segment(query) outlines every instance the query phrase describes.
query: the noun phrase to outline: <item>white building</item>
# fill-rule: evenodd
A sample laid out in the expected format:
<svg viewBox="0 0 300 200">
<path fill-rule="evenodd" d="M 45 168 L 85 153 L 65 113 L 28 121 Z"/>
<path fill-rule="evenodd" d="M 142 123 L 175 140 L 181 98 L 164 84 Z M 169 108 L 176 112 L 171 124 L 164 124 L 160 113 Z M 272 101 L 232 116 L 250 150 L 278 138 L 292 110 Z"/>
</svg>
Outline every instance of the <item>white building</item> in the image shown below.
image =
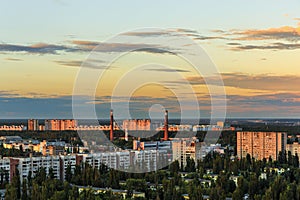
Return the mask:
<svg viewBox="0 0 300 200">
<path fill-rule="evenodd" d="M 157 159 L 158 151 L 156 150 L 144 150 L 140 151 L 132 151 L 131 154 L 132 158 L 131 163 L 132 167 L 138 171 L 142 170 L 145 171 L 153 171 L 157 170 Z"/>
<path fill-rule="evenodd" d="M 60 161 L 60 165 L 59 165 L 61 169 L 60 175 L 60 179 L 65 180 L 66 176 L 66 171 L 69 165 L 70 167 L 71 165 L 71 171 L 73 172 L 75 169 L 77 163 L 76 160 L 76 155 L 61 155 L 60 157 L 59 155 Z"/>
<path fill-rule="evenodd" d="M 129 169 L 130 165 L 130 152 L 126 151 L 121 151 L 123 152 L 116 152 L 117 156 L 117 163 L 118 169 L 122 170 L 126 170 Z"/>
<path fill-rule="evenodd" d="M 6 179 L 9 181 L 10 179 L 10 159 L 8 158 L 2 158 L 4 159 L 0 159 L 0 172 L 1 176 L 3 173 L 3 177 L 4 179 L 3 182 Z"/>
<path fill-rule="evenodd" d="M 205 145 L 205 143 L 201 143 L 201 147 L 200 147 L 198 152 L 197 153 L 197 159 L 203 159 L 208 153 L 212 152 L 216 152 L 220 154 L 224 154 L 225 152 L 224 146 L 223 148 L 221 145 L 222 144 L 215 144 Z"/>
<path fill-rule="evenodd" d="M 172 145 L 173 161 L 177 160 L 179 161 L 179 165 L 185 167 L 187 163 L 186 164 L 186 159 L 189 158 L 193 159 L 196 163 L 197 157 L 197 155 L 196 154 L 199 148 L 199 143 L 198 139 L 194 138 L 193 139 L 189 138 L 179 138 L 177 139 L 172 141 Z"/>
<path fill-rule="evenodd" d="M 19 162 L 17 168 L 19 170 L 21 182 L 22 182 L 23 179 L 28 178 L 29 173 L 30 171 L 33 177 L 40 168 L 45 168 L 47 174 L 49 173 L 49 169 L 51 168 L 53 169 L 54 177 L 59 179 L 60 177 L 60 160 L 59 156 L 49 156 L 47 157 L 35 157 L 21 158 L 17 158 L 18 162 Z"/>
</svg>

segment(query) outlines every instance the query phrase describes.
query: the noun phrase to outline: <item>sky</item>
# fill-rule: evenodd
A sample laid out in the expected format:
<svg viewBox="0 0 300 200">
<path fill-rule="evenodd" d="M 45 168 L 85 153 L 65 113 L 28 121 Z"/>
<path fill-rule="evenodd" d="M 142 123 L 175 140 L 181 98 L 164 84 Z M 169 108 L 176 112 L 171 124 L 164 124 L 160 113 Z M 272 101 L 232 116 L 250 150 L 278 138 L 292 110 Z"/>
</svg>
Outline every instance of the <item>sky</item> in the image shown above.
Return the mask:
<svg viewBox="0 0 300 200">
<path fill-rule="evenodd" d="M 213 116 L 239 118 L 300 118 L 300 2 L 296 0 L 255 0 L 251 1 L 231 0 L 226 1 L 204 0 L 179 1 L 174 0 L 158 1 L 131 0 L 119 1 L 84 1 L 50 0 L 40 1 L 36 0 L 20 1 L 1 1 L 0 24 L 0 118 L 73 118 L 74 111 L 84 118 L 91 117 L 87 110 L 95 108 L 97 118 L 109 118 L 109 109 L 113 108 L 119 118 L 154 118 L 163 116 L 162 109 L 168 109 L 171 117 L 178 118 L 183 116 L 187 118 L 200 117 L 206 118 Z"/>
</svg>

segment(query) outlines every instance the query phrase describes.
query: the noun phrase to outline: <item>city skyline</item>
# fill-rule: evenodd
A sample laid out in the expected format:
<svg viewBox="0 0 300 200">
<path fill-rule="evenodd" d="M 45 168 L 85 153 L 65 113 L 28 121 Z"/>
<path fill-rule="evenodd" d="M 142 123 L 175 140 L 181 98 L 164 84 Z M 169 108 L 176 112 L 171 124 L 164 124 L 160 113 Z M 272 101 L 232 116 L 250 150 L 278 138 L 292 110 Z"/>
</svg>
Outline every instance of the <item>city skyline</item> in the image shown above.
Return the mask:
<svg viewBox="0 0 300 200">
<path fill-rule="evenodd" d="M 282 1 L 260 1 L 242 2 L 235 0 L 220 3 L 216 1 L 193 1 L 189 4 L 182 2 L 164 1 L 140 2 L 134 1 L 119 2 L 113 1 L 108 3 L 94 2 L 90 4 L 78 1 L 71 2 L 58 0 L 41 3 L 36 1 L 20 2 L 11 1 L 3 3 L 3 10 L 0 14 L 2 24 L 0 50 L 1 73 L 0 78 L 0 118 L 72 118 L 72 98 L 74 83 L 82 62 L 86 60 L 91 50 L 98 45 L 104 55 L 126 51 L 132 44 L 138 48 L 148 45 L 149 49 L 131 53 L 114 62 L 112 72 L 99 84 L 95 99 L 85 99 L 84 104 L 95 104 L 99 118 L 108 118 L 110 109 L 111 91 L 125 70 L 142 63 L 157 61 L 145 70 L 136 72 L 135 77 L 141 77 L 145 73 L 150 76 L 161 75 L 178 88 L 180 84 L 177 74 L 190 82 L 200 104 L 201 117 L 210 117 L 210 95 L 204 81 L 194 77 L 195 71 L 185 62 L 174 55 L 152 50 L 152 43 L 133 44 L 137 38 L 151 39 L 166 34 L 158 31 L 155 35 L 140 31 L 138 35 L 134 30 L 147 27 L 154 27 L 187 36 L 204 49 L 218 69 L 223 79 L 227 99 L 227 117 L 265 118 L 299 118 L 300 98 L 299 73 L 300 29 L 299 2 L 291 0 L 287 3 Z M 136 89 L 131 99 L 131 111 L 134 115 L 133 118 L 149 118 L 148 110 L 152 109 L 153 113 L 161 113 L 160 106 L 150 107 L 154 104 L 166 105 L 170 112 L 170 117 L 176 118 L 180 117 L 176 95 L 162 86 L 152 84 Z M 107 40 L 121 33 L 127 33 L 129 43 L 108 43 Z M 87 63 L 91 71 L 101 68 L 101 60 L 91 63 Z M 169 66 L 174 70 L 163 69 L 157 63 Z M 185 108 L 193 111 L 195 107 Z M 117 100 L 122 101 L 122 96 Z"/>
</svg>

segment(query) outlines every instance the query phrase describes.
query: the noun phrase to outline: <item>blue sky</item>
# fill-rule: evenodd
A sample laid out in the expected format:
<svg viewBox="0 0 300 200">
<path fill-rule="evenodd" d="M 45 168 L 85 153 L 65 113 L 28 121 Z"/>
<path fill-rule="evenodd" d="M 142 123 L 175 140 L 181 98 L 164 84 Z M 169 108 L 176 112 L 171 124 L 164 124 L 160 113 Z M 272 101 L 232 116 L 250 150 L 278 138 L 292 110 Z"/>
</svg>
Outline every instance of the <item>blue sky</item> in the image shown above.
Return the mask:
<svg viewBox="0 0 300 200">
<path fill-rule="evenodd" d="M 23 1 L 2 1 L 0 16 L 0 40 L 0 118 L 72 118 L 72 105 L 71 98 L 76 77 L 82 62 L 87 59 L 92 49 L 99 44 L 103 45 L 101 51 L 108 57 L 114 52 L 123 51 L 128 43 L 118 45 L 106 42 L 119 33 L 150 27 L 166 29 L 188 36 L 205 50 L 217 67 L 223 79 L 227 97 L 227 117 L 291 117 L 296 118 L 300 116 L 300 85 L 298 81 L 300 77 L 299 65 L 300 41 L 300 2 L 296 0 L 284 0 L 246 1 L 237 0 L 219 1 L 215 0 L 209 1 L 139 1 L 135 0 L 127 1 L 75 1 L 57 0 L 39 1 L 35 0 Z M 169 55 L 158 55 L 157 52 L 143 51 L 118 60 L 118 66 L 125 66 L 119 71 L 112 72 L 107 77 L 106 81 L 113 85 L 113 78 L 121 78 L 118 74 L 122 74 L 124 69 L 128 69 L 139 61 L 145 61 L 149 58 L 173 67 L 179 67 L 186 80 L 191 81 L 192 86 L 201 104 L 201 116 L 210 117 L 210 101 L 206 86 L 201 79 L 195 79 L 192 70 L 182 62 Z M 131 112 L 137 117 L 148 117 L 151 104 L 161 104 L 170 109 L 174 117 L 180 116 L 180 111 L 175 109 L 176 101 L 171 101 L 175 95 L 163 98 L 161 94 L 164 89 L 153 86 L 133 92 L 139 98 L 148 100 L 144 110 L 140 101 L 132 102 Z M 105 118 L 110 106 L 108 95 L 100 93 L 95 94 L 100 100 L 96 105 L 100 118 Z M 166 75 L 172 77 L 171 73 L 156 69 L 158 79 Z M 103 83 L 97 87 L 104 89 L 112 87 Z M 142 77 L 141 72 L 135 76 Z M 129 42 L 135 42 L 136 37 Z M 185 70 L 190 72 L 185 74 Z"/>
<path fill-rule="evenodd" d="M 296 17 L 299 12 L 299 2 L 295 0 L 283 1 L 275 1 L 271 0 L 259 1 L 250 1 L 230 0 L 225 2 L 221 2 L 216 0 L 208 1 L 198 1 L 194 0 L 187 2 L 166 0 L 168 1 L 139 1 L 135 0 L 129 1 L 90 1 L 89 3 L 77 0 L 73 1 L 56 0 L 50 1 L 31 1 L 9 1 L 2 3 L 0 16 L 3 29 L 1 32 L 1 40 L 4 42 L 25 43 L 36 42 L 57 42 L 60 40 L 64 40 L 66 36 L 71 35 L 91 39 L 95 38 L 108 37 L 120 32 L 143 27 L 180 28 L 182 27 L 199 30 L 224 29 L 226 30 L 233 29 L 261 28 L 277 26 L 292 25 L 293 21 L 282 16 L 287 14 Z"/>
</svg>

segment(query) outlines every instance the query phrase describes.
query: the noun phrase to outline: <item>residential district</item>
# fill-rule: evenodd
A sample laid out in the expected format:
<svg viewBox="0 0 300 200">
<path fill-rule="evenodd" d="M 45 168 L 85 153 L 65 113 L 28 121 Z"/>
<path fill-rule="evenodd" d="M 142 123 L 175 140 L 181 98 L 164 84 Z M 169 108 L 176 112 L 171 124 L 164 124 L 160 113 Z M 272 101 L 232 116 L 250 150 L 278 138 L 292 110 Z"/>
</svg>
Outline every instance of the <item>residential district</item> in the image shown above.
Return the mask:
<svg viewBox="0 0 300 200">
<path fill-rule="evenodd" d="M 300 199 L 300 177 L 298 152 L 300 152 L 299 135 L 280 131 L 251 131 L 219 122 L 214 125 L 170 125 L 167 111 L 163 125 L 154 127 L 155 131 L 160 131 L 162 136 L 155 140 L 143 140 L 138 137 L 130 137 L 129 131 L 150 131 L 153 127 L 149 119 L 131 120 L 124 120 L 122 126 L 115 125 L 112 112 L 110 125 L 91 126 L 87 125 L 78 125 L 76 120 L 57 119 L 45 120 L 43 125 L 39 124 L 39 120 L 31 119 L 25 125 L 1 125 L 2 134 L 0 138 L 1 148 L 0 169 L 1 198 L 10 199 Z M 48 131 L 58 132 L 58 134 L 68 134 L 68 131 L 75 132 L 79 130 L 92 133 L 99 130 L 106 131 L 111 142 L 123 145 L 123 148 L 112 148 L 92 140 L 93 145 L 99 147 L 95 150 L 88 147 L 89 142 L 81 138 L 82 144 L 74 144 L 74 138 L 64 140 L 56 138 L 40 140 L 21 136 L 32 132 L 38 134 Z M 211 134 L 217 131 L 223 131 L 220 143 L 210 144 L 196 134 L 191 137 L 170 137 L 172 133 L 181 131 L 187 133 L 191 132 Z M 120 130 L 125 130 L 124 136 L 119 138 L 115 133 Z M 12 131 L 19 132 L 18 136 L 6 134 Z M 126 147 L 125 142 L 132 143 Z"/>
</svg>

